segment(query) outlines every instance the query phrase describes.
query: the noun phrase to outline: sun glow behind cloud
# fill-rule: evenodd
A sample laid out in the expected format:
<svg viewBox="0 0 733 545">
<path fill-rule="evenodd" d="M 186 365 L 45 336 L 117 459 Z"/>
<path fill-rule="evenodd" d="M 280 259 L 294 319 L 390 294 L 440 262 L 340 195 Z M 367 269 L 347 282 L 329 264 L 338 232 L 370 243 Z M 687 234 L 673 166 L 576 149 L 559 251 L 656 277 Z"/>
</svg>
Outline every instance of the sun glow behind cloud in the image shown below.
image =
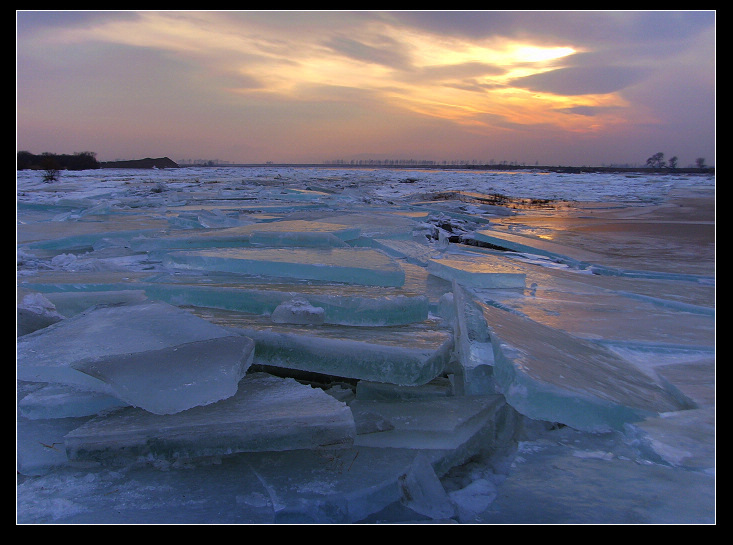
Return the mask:
<svg viewBox="0 0 733 545">
<path fill-rule="evenodd" d="M 90 51 L 109 51 L 117 55 L 106 67 L 98 55 L 78 83 L 104 77 L 110 104 L 123 105 L 145 100 L 140 109 L 151 112 L 157 104 L 179 123 L 179 134 L 185 120 L 209 119 L 231 135 L 237 134 L 236 124 L 259 127 L 259 134 L 276 142 L 282 133 L 307 134 L 307 123 L 318 134 L 339 134 L 359 145 L 358 136 L 369 133 L 378 144 L 380 128 L 394 133 L 384 141 L 404 133 L 397 123 L 439 127 L 457 135 L 462 132 L 495 142 L 514 132 L 516 142 L 534 130 L 538 139 L 547 134 L 621 134 L 635 124 L 658 122 L 648 106 L 630 101 L 625 91 L 640 79 L 636 64 L 605 65 L 587 60 L 612 58 L 607 53 L 579 32 L 548 36 L 541 32 L 439 32 L 428 25 L 405 24 L 398 14 L 368 12 L 172 12 L 143 11 L 90 19 L 83 24 L 55 26 L 52 31 L 24 35 L 18 43 L 26 59 L 43 59 L 47 66 L 61 61 L 81 71 Z M 25 98 L 42 94 L 36 89 L 21 93 L 18 108 L 28 126 L 45 116 L 57 116 L 72 99 L 81 105 L 103 104 L 89 84 L 75 93 L 56 93 L 45 111 Z M 162 60 L 171 89 L 152 88 L 166 83 L 165 76 L 147 78 Z M 115 84 L 128 90 L 127 97 L 113 97 Z M 151 67 L 135 66 L 123 61 L 144 62 L 147 55 Z M 185 97 L 193 99 L 187 107 Z"/>
<path fill-rule="evenodd" d="M 421 114 L 480 127 L 493 125 L 489 118 L 501 118 L 507 123 L 549 123 L 571 130 L 591 129 L 585 118 L 557 112 L 577 106 L 619 104 L 615 97 L 572 97 L 533 93 L 511 87 L 508 81 L 558 67 L 558 61 L 579 51 L 570 45 L 548 46 L 493 38 L 482 43 L 464 39 L 437 39 L 429 33 L 409 32 L 385 23 L 372 23 L 348 38 L 351 50 L 330 46 L 324 35 L 307 29 L 289 33 L 250 25 L 245 17 L 238 19 L 238 25 L 222 24 L 221 13 L 199 13 L 142 12 L 136 20 L 114 21 L 87 28 L 68 30 L 49 38 L 58 44 L 97 41 L 162 50 L 200 64 L 206 71 L 240 77 L 244 85 L 229 84 L 222 91 L 242 96 L 275 96 L 282 100 L 301 100 L 305 88 L 348 87 L 371 93 L 396 106 Z M 485 74 L 478 68 L 474 77 L 451 75 L 449 70 L 470 64 L 485 65 Z M 401 65 L 389 65 L 397 49 L 405 59 Z"/>
</svg>

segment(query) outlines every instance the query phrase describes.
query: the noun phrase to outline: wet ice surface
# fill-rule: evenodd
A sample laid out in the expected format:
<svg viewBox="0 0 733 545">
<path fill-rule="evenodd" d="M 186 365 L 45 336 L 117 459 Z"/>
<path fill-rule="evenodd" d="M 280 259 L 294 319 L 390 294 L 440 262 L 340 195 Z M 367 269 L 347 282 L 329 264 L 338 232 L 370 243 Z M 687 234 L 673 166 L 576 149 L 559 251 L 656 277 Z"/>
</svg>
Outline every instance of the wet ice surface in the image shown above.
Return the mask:
<svg viewBox="0 0 733 545">
<path fill-rule="evenodd" d="M 59 182 L 44 183 L 39 172 L 17 173 L 17 522 L 29 523 L 715 523 L 715 177 L 687 175 L 557 174 L 536 171 L 232 168 L 63 172 Z"/>
</svg>

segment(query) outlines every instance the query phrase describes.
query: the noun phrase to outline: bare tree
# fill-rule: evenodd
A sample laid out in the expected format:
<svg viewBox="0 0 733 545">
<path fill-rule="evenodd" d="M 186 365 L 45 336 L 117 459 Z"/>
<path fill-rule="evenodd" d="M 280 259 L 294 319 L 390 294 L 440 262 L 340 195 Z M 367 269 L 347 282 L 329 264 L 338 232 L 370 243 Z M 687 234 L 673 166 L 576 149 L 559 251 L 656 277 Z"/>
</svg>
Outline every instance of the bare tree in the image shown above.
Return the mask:
<svg viewBox="0 0 733 545">
<path fill-rule="evenodd" d="M 658 152 L 647 159 L 646 165 L 652 168 L 658 169 L 666 167 L 666 162 L 664 160 L 664 155 L 662 152 Z"/>
<path fill-rule="evenodd" d="M 43 181 L 46 182 L 50 182 L 58 180 L 59 174 L 59 169 L 58 165 L 56 161 L 53 157 L 47 156 L 42 159 L 41 165 L 44 170 Z"/>
</svg>

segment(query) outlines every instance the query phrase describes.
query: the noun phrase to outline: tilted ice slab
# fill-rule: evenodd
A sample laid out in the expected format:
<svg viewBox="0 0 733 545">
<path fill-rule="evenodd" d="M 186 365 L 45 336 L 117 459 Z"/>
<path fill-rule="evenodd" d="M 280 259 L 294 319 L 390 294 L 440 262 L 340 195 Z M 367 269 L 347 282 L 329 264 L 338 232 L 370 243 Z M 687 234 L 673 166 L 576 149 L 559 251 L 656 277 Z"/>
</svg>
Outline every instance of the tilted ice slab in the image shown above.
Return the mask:
<svg viewBox="0 0 733 545">
<path fill-rule="evenodd" d="M 578 338 L 556 329 L 542 325 L 520 315 L 482 303 L 478 303 L 486 320 L 494 353 L 494 377 L 499 389 L 516 410 L 531 418 L 563 423 L 576 429 L 593 431 L 622 428 L 625 423 L 641 420 L 651 415 L 683 408 L 676 397 L 660 386 L 635 366 L 598 344 Z"/>
<path fill-rule="evenodd" d="M 159 416 L 137 408 L 126 408 L 92 420 L 65 435 L 65 448 L 70 459 L 102 459 L 112 456 L 150 456 L 170 459 L 225 455 L 240 452 L 255 452 L 348 447 L 352 445 L 355 435 L 354 421 L 349 407 L 319 389 L 300 384 L 293 379 L 276 377 L 263 373 L 254 373 L 245 376 L 240 382 L 236 395 L 205 407 L 197 407 L 175 414 Z"/>
<path fill-rule="evenodd" d="M 131 248 L 140 251 L 147 251 L 171 248 L 202 248 L 245 247 L 252 245 L 334 247 L 347 247 L 346 241 L 357 238 L 360 233 L 359 229 L 335 223 L 301 220 L 281 220 L 283 221 L 263 222 L 221 229 L 191 230 L 161 236 L 139 237 L 131 241 Z"/>
<path fill-rule="evenodd" d="M 39 293 L 31 292 L 27 290 L 19 289 L 17 291 L 16 328 L 16 335 L 21 336 L 43 328 L 55 323 L 64 318 L 58 311 L 53 302 L 43 295 Z"/>
<path fill-rule="evenodd" d="M 452 334 L 449 330 L 441 329 L 436 321 L 391 327 L 353 327 L 345 326 L 277 324 L 266 317 L 252 316 L 206 309 L 194 309 L 198 314 L 213 322 L 231 329 L 255 341 L 254 363 L 258 364 L 335 376 L 410 386 L 424 384 L 441 374 L 449 361 L 453 344 Z"/>
<path fill-rule="evenodd" d="M 39 419 L 54 419 L 75 417 L 92 416 L 102 411 L 127 406 L 125 402 L 113 396 L 82 389 L 67 385 L 54 383 L 49 383 L 23 397 L 18 403 L 19 414 L 25 418 L 34 420 Z"/>
<path fill-rule="evenodd" d="M 405 280 L 405 273 L 396 261 L 380 251 L 366 248 L 336 248 L 328 249 L 316 248 L 312 249 L 292 248 L 225 248 L 218 249 L 191 251 L 177 251 L 166 254 L 163 259 L 164 265 L 171 268 L 205 270 L 254 275 L 261 275 L 382 286 L 402 286 Z"/>
<path fill-rule="evenodd" d="M 524 288 L 526 275 L 517 268 L 512 266 L 500 258 L 489 254 L 467 253 L 447 253 L 439 259 L 434 258 L 429 261 L 427 267 L 428 272 L 447 280 L 456 281 L 465 286 L 487 288 Z"/>
<path fill-rule="evenodd" d="M 493 230 L 487 229 L 474 232 L 472 236 L 475 240 L 501 248 L 517 252 L 524 252 L 544 256 L 580 268 L 587 268 L 593 263 L 597 263 L 602 257 L 601 255 L 544 240 Z"/>
<path fill-rule="evenodd" d="M 20 338 L 17 344 L 17 379 L 36 382 L 57 382 L 111 394 L 128 403 L 157 414 L 170 414 L 230 397 L 236 392 L 237 384 L 251 364 L 254 344 L 250 339 L 235 334 L 165 303 L 150 302 L 139 304 L 97 307 Z"/>
<path fill-rule="evenodd" d="M 454 354 L 454 383 L 458 392 L 465 395 L 485 395 L 497 392 L 493 374 L 494 360 L 494 350 L 483 313 L 461 286 L 454 280 L 453 303 L 455 349 Z"/>
<path fill-rule="evenodd" d="M 367 326 L 386 325 L 399 325 L 423 321 L 428 318 L 429 304 L 427 297 L 421 294 L 415 289 L 396 289 L 371 286 L 293 281 L 289 283 L 286 279 L 251 279 L 233 275 L 202 276 L 188 275 L 163 275 L 153 278 L 145 286 L 145 293 L 152 299 L 165 301 L 178 306 L 185 305 L 214 308 L 256 314 L 271 314 L 274 321 L 287 321 L 287 309 L 298 305 L 298 301 L 305 301 L 320 318 L 315 323 Z"/>
<path fill-rule="evenodd" d="M 105 221 L 43 221 L 17 225 L 17 239 L 19 244 L 26 245 L 30 248 L 54 250 L 78 250 L 91 248 L 100 244 L 106 239 L 111 239 L 129 242 L 131 239 L 142 236 L 153 236 L 162 228 L 167 225 L 165 221 L 149 216 L 137 214 L 132 215 L 118 214 L 105 216 Z"/>
<path fill-rule="evenodd" d="M 505 404 L 503 396 L 499 395 L 489 396 L 454 396 L 396 401 L 382 401 L 357 399 L 351 402 L 350 406 L 357 424 L 357 430 L 364 429 L 357 437 L 354 446 L 367 446 L 388 448 L 443 449 L 458 449 L 472 437 L 487 426 L 493 426 Z M 383 423 L 382 430 L 371 431 L 369 424 L 377 415 Z"/>
</svg>

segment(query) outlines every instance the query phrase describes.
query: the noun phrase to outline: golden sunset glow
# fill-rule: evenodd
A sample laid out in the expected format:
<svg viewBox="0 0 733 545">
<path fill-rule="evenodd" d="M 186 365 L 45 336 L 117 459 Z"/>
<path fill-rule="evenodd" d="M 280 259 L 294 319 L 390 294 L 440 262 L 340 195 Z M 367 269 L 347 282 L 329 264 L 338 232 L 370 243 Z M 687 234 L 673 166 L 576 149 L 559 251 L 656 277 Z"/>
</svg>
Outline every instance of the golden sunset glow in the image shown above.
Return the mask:
<svg viewBox="0 0 733 545">
<path fill-rule="evenodd" d="M 19 113 L 28 127 L 35 116 L 55 117 L 65 107 L 55 102 L 86 97 L 86 104 L 102 103 L 91 95 L 96 87 L 82 84 L 89 78 L 99 82 L 107 70 L 115 84 L 104 85 L 109 94 L 127 87 L 127 94 L 111 103 L 134 105 L 137 91 L 160 101 L 159 112 L 182 107 L 180 114 L 170 116 L 181 126 L 195 111 L 197 119 L 210 119 L 209 115 L 224 115 L 218 123 L 218 133 L 243 134 L 234 124 L 254 115 L 252 125 L 272 136 L 285 129 L 291 134 L 307 132 L 306 124 L 328 118 L 327 125 L 333 131 L 337 115 L 345 115 L 344 128 L 358 126 L 357 119 L 370 119 L 369 126 L 393 132 L 406 123 L 440 125 L 451 134 L 467 131 L 467 139 L 480 135 L 503 142 L 511 132 L 524 139 L 529 128 L 538 126 L 544 132 L 601 134 L 623 130 L 642 122 L 655 124 L 660 117 L 649 100 L 633 102 L 623 94 L 627 86 L 639 82 L 644 70 L 613 66 L 606 73 L 577 64 L 578 55 L 602 55 L 606 42 L 595 43 L 578 33 L 533 39 L 532 33 L 437 32 L 437 27 L 401 22 L 402 12 L 142 12 L 101 13 L 91 18 L 95 23 L 60 26 L 52 32 L 39 32 L 20 42 L 21 73 L 32 58 L 44 59 L 46 65 L 68 50 L 66 64 L 85 76 L 68 79 L 68 86 L 80 85 L 80 90 L 69 95 L 57 93 L 39 107 L 26 102 L 41 93 L 39 87 L 20 94 Z M 483 16 L 490 25 L 492 12 L 466 13 L 466 24 L 475 29 L 475 19 Z M 354 153 L 359 145 L 379 150 L 379 140 L 359 144 L 354 133 Z M 426 12 L 425 17 L 439 26 L 441 13 Z M 215 125 L 198 129 L 201 134 L 217 134 Z M 262 149 L 262 140 L 246 144 L 251 149 Z M 194 146 L 194 136 L 175 131 Z M 130 123 L 128 115 L 119 121 L 121 127 Z M 187 96 L 191 97 L 191 106 L 183 106 Z M 108 63 L 99 57 L 110 54 Z M 149 101 L 145 109 L 157 107 Z"/>
</svg>

